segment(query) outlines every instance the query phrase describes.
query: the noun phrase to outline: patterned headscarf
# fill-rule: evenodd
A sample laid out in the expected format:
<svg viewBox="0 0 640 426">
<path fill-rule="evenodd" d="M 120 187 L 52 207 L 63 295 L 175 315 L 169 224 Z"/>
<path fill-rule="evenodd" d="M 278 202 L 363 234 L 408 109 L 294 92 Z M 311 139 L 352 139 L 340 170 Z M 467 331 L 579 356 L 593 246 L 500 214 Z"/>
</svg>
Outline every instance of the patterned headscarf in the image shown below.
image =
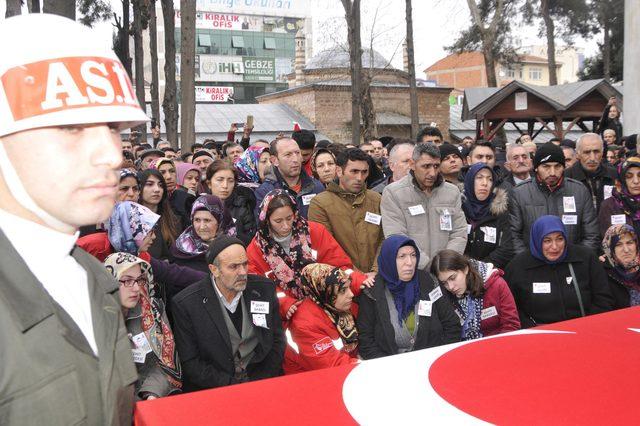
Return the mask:
<svg viewBox="0 0 640 426">
<path fill-rule="evenodd" d="M 351 312 L 343 312 L 336 310 L 335 303 L 338 294 L 341 289 L 345 287 L 349 288 L 351 284 L 351 278 L 342 270 L 327 264 L 316 263 L 305 266 L 302 272 L 303 285 L 303 290 L 306 295 L 324 310 L 336 327 L 338 332 L 345 343 L 345 349 L 348 353 L 357 347 L 358 337 L 358 331 L 356 327 L 354 318 Z"/>
<path fill-rule="evenodd" d="M 119 181 L 122 182 L 125 178 L 132 177 L 135 179 L 139 186 L 139 182 L 137 173 L 129 169 L 121 169 L 120 172 Z"/>
<path fill-rule="evenodd" d="M 628 158 L 623 162 L 618 165 L 617 169 L 618 175 L 618 179 L 621 185 L 621 192 L 614 188 L 612 192 L 613 197 L 617 206 L 623 210 L 625 214 L 631 218 L 635 226 L 640 226 L 640 195 L 631 195 L 627 186 L 625 176 L 628 170 L 632 167 L 640 167 L 640 157 L 635 156 Z"/>
<path fill-rule="evenodd" d="M 173 160 L 168 158 L 163 157 L 155 160 L 151 162 L 148 168 L 151 169 L 159 170 L 160 167 L 164 164 L 171 164 L 175 169 L 175 164 Z"/>
<path fill-rule="evenodd" d="M 149 263 L 129 253 L 117 252 L 107 257 L 104 263 L 105 267 L 117 281 L 128 270 L 139 263 L 142 273 L 146 277 L 148 285 L 140 286 L 140 299 L 138 304 L 134 309 L 139 310 L 141 318 L 141 327 L 154 353 L 158 359 L 162 369 L 174 386 L 181 387 L 181 369 L 174 338 L 166 313 L 160 290 L 154 281 L 152 269 Z"/>
<path fill-rule="evenodd" d="M 199 169 L 194 165 L 190 163 L 180 163 L 176 166 L 177 174 L 176 181 L 178 185 L 184 187 L 184 180 L 187 173 L 192 170 L 196 171 L 199 179 L 201 173 Z"/>
<path fill-rule="evenodd" d="M 298 213 L 296 201 L 283 189 L 275 189 L 267 194 L 260 207 L 259 226 L 256 236 L 256 241 L 275 277 L 274 282 L 283 289 L 290 291 L 296 299 L 304 298 L 300 273 L 305 266 L 313 262 L 311 250 L 311 239 L 307 220 Z M 288 197 L 291 201 L 294 216 L 289 254 L 287 254 L 280 244 L 274 240 L 271 234 L 267 213 L 270 203 L 275 197 L 281 195 Z"/>
<path fill-rule="evenodd" d="M 196 199 L 192 207 L 191 214 L 191 220 L 193 223 L 195 213 L 199 211 L 207 211 L 211 213 L 218 224 L 217 235 L 225 234 L 231 236 L 236 235 L 236 230 L 234 222 L 229 212 L 225 207 L 223 201 L 218 197 L 214 195 L 202 195 Z M 192 224 L 176 239 L 176 248 L 183 253 L 195 256 L 204 253 L 208 250 L 208 244 L 199 237 Z"/>
<path fill-rule="evenodd" d="M 105 224 L 107 231 L 109 240 L 111 244 L 117 252 L 125 252 L 136 255 L 143 241 L 159 220 L 160 216 L 146 207 L 134 202 L 128 201 L 124 201 L 117 204 L 116 205 L 109 219 Z"/>
<path fill-rule="evenodd" d="M 267 148 L 263 146 L 256 146 L 254 145 L 245 150 L 241 156 L 234 161 L 234 166 L 238 172 L 238 183 L 260 183 L 260 179 L 258 171 L 258 165 L 261 155 Z"/>
<path fill-rule="evenodd" d="M 640 291 L 640 253 L 637 253 L 636 258 L 629 263 L 623 264 L 615 257 L 615 248 L 621 237 L 626 234 L 630 235 L 636 243 L 636 251 L 640 248 L 638 244 L 638 237 L 633 227 L 627 224 L 612 225 L 606 232 L 602 242 L 602 247 L 605 257 L 612 268 L 606 271 L 610 274 L 614 274 L 612 277 L 630 289 Z"/>
</svg>

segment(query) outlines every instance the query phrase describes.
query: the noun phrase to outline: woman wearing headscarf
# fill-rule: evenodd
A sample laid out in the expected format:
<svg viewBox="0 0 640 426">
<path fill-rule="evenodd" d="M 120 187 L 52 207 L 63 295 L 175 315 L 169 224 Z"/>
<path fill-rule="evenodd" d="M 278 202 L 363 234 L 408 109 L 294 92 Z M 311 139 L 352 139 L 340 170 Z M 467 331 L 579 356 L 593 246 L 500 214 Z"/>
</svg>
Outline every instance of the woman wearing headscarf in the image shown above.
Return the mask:
<svg viewBox="0 0 640 426">
<path fill-rule="evenodd" d="M 128 169 L 122 169 L 120 173 L 118 191 L 118 202 L 126 201 L 130 201 L 137 202 L 139 197 L 139 193 L 140 191 L 138 178 L 136 173 Z"/>
<path fill-rule="evenodd" d="M 521 324 L 523 328 L 552 323 L 608 311 L 613 308 L 613 298 L 610 292 L 606 274 L 600 262 L 593 251 L 584 247 L 568 243 L 565 227 L 558 216 L 545 215 L 536 220 L 531 228 L 529 250 L 518 254 L 506 268 L 505 279 L 509 285 L 517 306 Z"/>
<path fill-rule="evenodd" d="M 117 203 L 108 221 L 104 223 L 106 231 L 89 235 L 78 240 L 77 245 L 95 257 L 102 263 L 111 253 L 125 252 L 141 258 L 151 264 L 158 282 L 164 283 L 170 297 L 187 286 L 202 279 L 209 275 L 204 273 L 155 259 L 147 251 L 156 237 L 154 231 L 159 216 L 143 206 L 130 201 L 125 202 Z"/>
<path fill-rule="evenodd" d="M 183 162 L 176 165 L 176 180 L 178 188 L 183 190 L 194 196 L 197 196 L 196 190 L 200 179 L 200 171 L 196 166 L 189 162 Z"/>
<path fill-rule="evenodd" d="M 283 321 L 291 318 L 304 297 L 301 273 L 304 267 L 311 263 L 325 263 L 344 270 L 350 275 L 353 293 L 358 292 L 361 285 L 370 285 L 371 282 L 364 273 L 355 270 L 350 259 L 330 233 L 319 223 L 309 222 L 298 213 L 296 201 L 284 190 L 276 189 L 267 194 L 260 207 L 259 224 L 257 234 L 246 249 L 249 262 L 249 273 L 266 276 L 274 281 L 277 287 L 281 316 Z"/>
<path fill-rule="evenodd" d="M 617 309 L 640 305 L 640 257 L 638 239 L 637 233 L 632 226 L 625 224 L 611 226 L 606 232 L 602 243 L 602 247 L 606 260 L 604 267 L 609 280 L 609 284 L 614 300 L 614 308 Z"/>
<path fill-rule="evenodd" d="M 190 216 L 191 206 L 195 200 L 194 196 L 185 191 L 178 191 L 177 176 L 177 169 L 174 161 L 168 158 L 161 158 L 151 163 L 149 168 L 157 170 L 161 173 L 165 181 L 167 189 L 169 203 L 174 213 L 177 217 L 180 223 L 180 230 L 184 229 L 190 225 Z"/>
<path fill-rule="evenodd" d="M 634 156 L 628 158 L 617 166 L 617 184 L 619 186 L 612 189 L 611 196 L 602 202 L 598 215 L 599 229 L 603 236 L 612 225 L 628 224 L 634 227 L 636 234 L 640 231 L 640 157 Z"/>
<path fill-rule="evenodd" d="M 147 169 L 138 174 L 141 187 L 139 203 L 160 216 L 155 233 L 157 238 L 149 249 L 150 254 L 155 258 L 164 260 L 169 258 L 169 248 L 175 241 L 180 232 L 180 224 L 179 220 L 171 208 L 168 198 L 168 188 L 163 176 L 158 170 L 152 169 Z"/>
<path fill-rule="evenodd" d="M 509 220 L 507 191 L 496 186 L 497 178 L 495 173 L 487 163 L 476 163 L 471 166 L 465 176 L 462 207 L 468 224 L 468 238 L 464 254 L 471 258 L 494 264 L 498 268 L 504 268 L 513 256 L 512 241 Z"/>
<path fill-rule="evenodd" d="M 167 316 L 159 287 L 154 280 L 152 269 L 149 263 L 129 253 L 119 252 L 109 255 L 104 263 L 106 268 L 119 283 L 119 296 L 126 327 L 131 341 L 133 358 L 138 372 L 138 380 L 135 385 L 136 396 L 138 400 L 154 399 L 181 392 L 181 369 L 174 338 Z"/>
<path fill-rule="evenodd" d="M 233 165 L 237 171 L 237 181 L 239 186 L 243 186 L 254 190 L 259 187 L 265 175 L 265 173 L 270 166 L 270 156 L 269 149 L 263 146 L 252 145 L 246 149 L 240 157 L 235 160 Z"/>
<path fill-rule="evenodd" d="M 461 333 L 460 322 L 451 305 L 443 295 L 442 289 L 427 272 L 418 269 L 419 249 L 414 241 L 404 236 L 392 235 L 383 242 L 378 260 L 378 274 L 373 287 L 364 291 L 358 300 L 359 308 L 357 323 L 359 334 L 359 353 L 364 360 L 413 351 L 460 341 Z"/>
<path fill-rule="evenodd" d="M 358 334 L 352 309 L 354 294 L 351 289 L 351 280 L 345 271 L 327 264 L 314 263 L 306 266 L 302 271 L 303 291 L 307 297 L 299 306 L 289 325 L 291 337 L 285 355 L 284 369 L 286 374 L 308 371 L 358 362 L 357 354 Z"/>
<path fill-rule="evenodd" d="M 230 162 L 226 160 L 215 160 L 207 167 L 205 184 L 209 187 L 211 193 L 223 201 L 225 206 L 235 221 L 236 235 L 245 245 L 249 243 L 254 236 L 256 231 L 257 225 L 254 213 L 256 205 L 256 197 L 251 189 L 237 184 L 238 176 L 238 172 Z"/>
<path fill-rule="evenodd" d="M 326 186 L 335 179 L 337 174 L 336 157 L 328 148 L 317 148 L 312 155 L 310 162 L 313 176 Z"/>
<path fill-rule="evenodd" d="M 206 259 L 206 254 L 210 242 L 219 235 L 223 234 L 231 236 L 235 236 L 235 226 L 231 216 L 220 198 L 214 195 L 201 195 L 193 204 L 191 214 L 191 225 L 178 237 L 170 250 L 174 263 L 207 273 L 210 273 Z"/>
<path fill-rule="evenodd" d="M 447 295 L 453 306 L 462 326 L 462 333 L 461 337 L 463 341 L 499 334 L 520 329 L 520 323 L 516 306 L 512 295 L 507 284 L 502 277 L 504 273 L 499 269 L 495 269 L 491 263 L 486 263 L 471 259 L 452 250 L 442 250 L 433 259 L 431 265 L 431 272 L 446 290 Z"/>
</svg>

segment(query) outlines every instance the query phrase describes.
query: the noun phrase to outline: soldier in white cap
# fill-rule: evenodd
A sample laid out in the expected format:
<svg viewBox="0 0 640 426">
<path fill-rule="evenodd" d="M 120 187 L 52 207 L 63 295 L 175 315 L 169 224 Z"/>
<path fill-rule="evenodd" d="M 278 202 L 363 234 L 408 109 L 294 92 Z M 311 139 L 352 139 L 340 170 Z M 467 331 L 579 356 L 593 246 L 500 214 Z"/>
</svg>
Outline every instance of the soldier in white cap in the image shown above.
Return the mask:
<svg viewBox="0 0 640 426">
<path fill-rule="evenodd" d="M 121 153 L 120 130 L 145 122 L 147 118 L 139 106 L 124 68 L 112 51 L 103 48 L 88 28 L 64 18 L 43 14 L 33 14 L 6 19 L 0 26 L 0 116 L 0 425 L 131 424 L 134 384 L 137 377 L 117 297 L 118 285 L 97 260 L 75 246 L 78 227 L 100 222 L 108 217 L 115 202 Z"/>
</svg>

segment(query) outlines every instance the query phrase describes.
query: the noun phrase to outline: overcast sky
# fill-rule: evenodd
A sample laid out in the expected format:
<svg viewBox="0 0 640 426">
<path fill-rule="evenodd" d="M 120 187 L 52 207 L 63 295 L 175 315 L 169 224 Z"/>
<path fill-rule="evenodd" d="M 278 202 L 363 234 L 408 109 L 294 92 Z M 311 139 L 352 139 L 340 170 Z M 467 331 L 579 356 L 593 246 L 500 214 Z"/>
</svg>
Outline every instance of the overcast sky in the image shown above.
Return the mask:
<svg viewBox="0 0 640 426">
<path fill-rule="evenodd" d="M 425 78 L 423 70 L 431 64 L 447 55 L 444 47 L 453 43 L 460 30 L 467 27 L 470 17 L 466 0 L 413 0 L 414 37 L 416 70 L 417 78 Z M 393 57 L 392 64 L 398 68 L 402 68 L 402 53 L 399 47 L 405 35 L 405 2 L 401 0 L 362 0 L 362 46 L 367 47 L 374 33 L 374 48 L 389 59 Z M 341 34 L 346 37 L 343 21 L 344 13 L 340 0 L 308 0 L 315 5 L 313 17 L 314 54 L 335 44 L 336 34 Z M 538 27 L 528 27 L 523 25 L 515 29 L 520 38 L 522 45 L 545 44 L 546 42 L 538 37 Z M 591 40 L 576 40 L 576 46 L 585 48 L 586 57 L 595 54 L 597 50 L 596 42 L 602 40 L 600 35 Z M 111 47 L 112 22 L 97 24 L 94 30 L 99 32 L 106 45 Z M 121 14 L 121 0 L 110 0 L 115 12 Z M 0 17 L 4 17 L 5 2 L 0 0 Z M 180 0 L 174 0 L 178 5 Z"/>
</svg>

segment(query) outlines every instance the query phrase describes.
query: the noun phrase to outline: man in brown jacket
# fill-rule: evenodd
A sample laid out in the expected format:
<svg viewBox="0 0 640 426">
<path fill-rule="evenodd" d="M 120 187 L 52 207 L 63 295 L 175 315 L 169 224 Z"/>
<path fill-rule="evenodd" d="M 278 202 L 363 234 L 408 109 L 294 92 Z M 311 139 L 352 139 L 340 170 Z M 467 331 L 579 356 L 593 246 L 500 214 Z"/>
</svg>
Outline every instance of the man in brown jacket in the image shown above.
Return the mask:
<svg viewBox="0 0 640 426">
<path fill-rule="evenodd" d="M 339 183 L 331 182 L 326 190 L 312 199 L 309 211 L 309 220 L 323 224 L 338 242 L 350 257 L 355 267 L 366 273 L 374 271 L 378 252 L 383 239 L 380 210 L 381 195 L 374 191 L 366 189 L 366 181 L 369 171 L 367 159 L 367 154 L 358 148 L 350 148 L 339 154 L 336 159 Z"/>
<path fill-rule="evenodd" d="M 116 198 L 119 168 L 122 161 L 120 130 L 149 121 L 138 104 L 123 66 L 112 51 L 103 50 L 89 29 L 68 19 L 46 14 L 30 14 L 6 19 L 0 27 L 0 39 L 13 41 L 0 44 L 0 231 L 0 425 L 40 424 L 45 425 L 130 425 L 133 411 L 133 386 L 137 378 L 129 341 L 117 297 L 118 285 L 98 261 L 75 245 L 79 227 L 102 222 L 110 215 Z"/>
</svg>

